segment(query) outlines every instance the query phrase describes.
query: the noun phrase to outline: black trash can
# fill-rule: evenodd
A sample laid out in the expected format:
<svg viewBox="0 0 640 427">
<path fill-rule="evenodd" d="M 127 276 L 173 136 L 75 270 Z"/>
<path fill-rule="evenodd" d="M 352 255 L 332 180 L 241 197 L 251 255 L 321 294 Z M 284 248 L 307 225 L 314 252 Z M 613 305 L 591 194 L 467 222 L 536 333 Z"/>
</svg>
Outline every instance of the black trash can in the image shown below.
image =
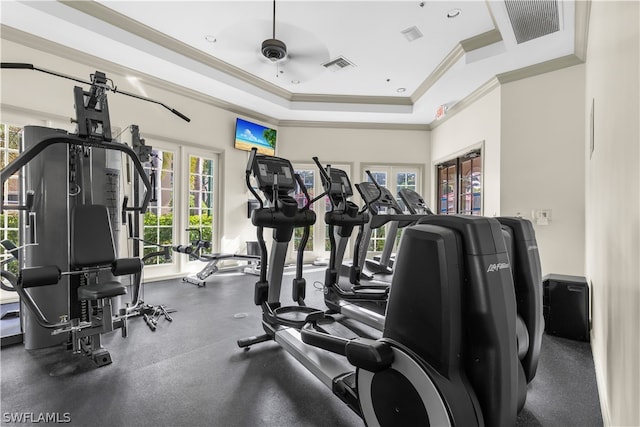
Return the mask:
<svg viewBox="0 0 640 427">
<path fill-rule="evenodd" d="M 585 278 L 581 276 L 575 276 L 555 274 L 548 274 L 543 279 L 543 313 L 545 321 L 545 333 L 569 339 L 590 342 L 590 320 L 589 287 Z"/>
</svg>

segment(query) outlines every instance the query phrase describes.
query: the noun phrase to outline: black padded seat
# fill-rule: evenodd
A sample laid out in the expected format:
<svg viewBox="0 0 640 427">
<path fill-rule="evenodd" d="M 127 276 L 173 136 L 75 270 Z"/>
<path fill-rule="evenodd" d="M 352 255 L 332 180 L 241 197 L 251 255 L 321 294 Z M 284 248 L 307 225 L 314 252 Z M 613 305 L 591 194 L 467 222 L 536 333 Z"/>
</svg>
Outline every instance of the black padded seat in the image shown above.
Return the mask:
<svg viewBox="0 0 640 427">
<path fill-rule="evenodd" d="M 142 265 L 139 259 L 116 259 L 116 253 L 114 245 L 112 231 L 107 207 L 103 205 L 77 205 L 72 212 L 71 243 L 71 251 L 72 265 L 77 269 L 101 267 L 110 267 L 114 275 L 132 274 L 141 272 Z M 106 281 L 102 283 L 95 283 L 78 287 L 77 294 L 79 300 L 95 300 L 113 297 L 126 294 L 126 287 L 117 281 Z"/>
<path fill-rule="evenodd" d="M 78 289 L 78 300 L 95 300 L 113 297 L 126 294 L 126 287 L 118 282 L 108 282 L 104 283 L 81 286 Z"/>
</svg>

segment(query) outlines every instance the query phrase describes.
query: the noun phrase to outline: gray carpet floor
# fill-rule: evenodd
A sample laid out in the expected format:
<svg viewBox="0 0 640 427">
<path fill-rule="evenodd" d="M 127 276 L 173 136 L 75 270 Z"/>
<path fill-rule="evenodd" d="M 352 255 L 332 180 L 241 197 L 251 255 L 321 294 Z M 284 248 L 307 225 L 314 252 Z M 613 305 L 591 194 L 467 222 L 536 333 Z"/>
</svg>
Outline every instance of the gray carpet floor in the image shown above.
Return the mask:
<svg viewBox="0 0 640 427">
<path fill-rule="evenodd" d="M 97 369 L 90 360 L 57 347 L 26 352 L 22 345 L 9 346 L 0 351 L 2 425 L 23 425 L 15 417 L 34 419 L 50 416 L 74 426 L 335 426 L 363 426 L 363 422 L 325 387 L 274 342 L 261 343 L 244 352 L 235 345 L 237 339 L 262 333 L 260 309 L 253 304 L 253 287 L 256 277 L 239 274 L 215 274 L 203 289 L 177 280 L 148 284 L 145 288 L 145 302 L 152 304 L 165 304 L 178 311 L 172 314 L 173 322 L 162 319 L 153 333 L 140 317 L 130 321 L 128 338 L 123 339 L 118 331 L 105 336 L 103 345 L 110 351 L 114 363 Z M 602 426 L 602 421 L 590 344 L 544 335 L 538 375 L 530 385 L 526 405 L 518 419 L 517 426 Z M 305 273 L 309 305 L 322 307 L 322 292 L 318 289 L 324 273 L 319 269 L 311 269 Z M 284 285 L 282 301 L 290 299 L 290 287 Z M 284 284 L 290 284 L 292 276 L 286 275 Z"/>
</svg>

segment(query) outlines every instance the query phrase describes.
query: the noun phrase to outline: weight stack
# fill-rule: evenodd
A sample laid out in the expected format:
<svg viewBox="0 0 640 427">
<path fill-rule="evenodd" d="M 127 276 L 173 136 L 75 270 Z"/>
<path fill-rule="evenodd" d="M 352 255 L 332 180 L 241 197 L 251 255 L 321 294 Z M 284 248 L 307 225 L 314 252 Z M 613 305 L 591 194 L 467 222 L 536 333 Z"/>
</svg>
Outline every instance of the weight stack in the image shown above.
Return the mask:
<svg viewBox="0 0 640 427">
<path fill-rule="evenodd" d="M 590 322 L 589 287 L 584 277 L 555 274 L 548 274 L 543 279 L 543 312 L 545 323 L 545 333 L 573 340 L 590 342 Z"/>
</svg>

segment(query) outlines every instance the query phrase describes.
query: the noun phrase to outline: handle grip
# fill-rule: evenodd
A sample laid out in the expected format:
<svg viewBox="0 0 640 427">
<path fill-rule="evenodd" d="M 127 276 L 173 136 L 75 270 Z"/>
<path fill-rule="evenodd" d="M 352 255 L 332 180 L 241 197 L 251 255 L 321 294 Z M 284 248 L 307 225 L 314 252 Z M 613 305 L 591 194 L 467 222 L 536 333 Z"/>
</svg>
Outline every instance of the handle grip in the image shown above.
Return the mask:
<svg viewBox="0 0 640 427">
<path fill-rule="evenodd" d="M 23 63 L 11 63 L 4 62 L 0 63 L 0 68 L 7 69 L 29 69 L 33 70 L 34 68 L 33 64 Z"/>
<path fill-rule="evenodd" d="M 315 157 L 311 157 L 318 167 L 323 180 L 326 180 L 330 185 L 331 181 L 330 174 L 327 173 L 322 165 L 319 161 L 318 157 L 314 156 Z"/>
<path fill-rule="evenodd" d="M 192 121 L 188 117 L 176 110 L 172 108 L 170 111 L 187 122 L 188 122 Z"/>
<path fill-rule="evenodd" d="M 249 157 L 249 159 L 245 170 L 247 174 L 250 174 L 253 168 L 255 162 L 255 158 L 257 153 L 257 148 L 253 147 L 250 152 Z"/>
</svg>

